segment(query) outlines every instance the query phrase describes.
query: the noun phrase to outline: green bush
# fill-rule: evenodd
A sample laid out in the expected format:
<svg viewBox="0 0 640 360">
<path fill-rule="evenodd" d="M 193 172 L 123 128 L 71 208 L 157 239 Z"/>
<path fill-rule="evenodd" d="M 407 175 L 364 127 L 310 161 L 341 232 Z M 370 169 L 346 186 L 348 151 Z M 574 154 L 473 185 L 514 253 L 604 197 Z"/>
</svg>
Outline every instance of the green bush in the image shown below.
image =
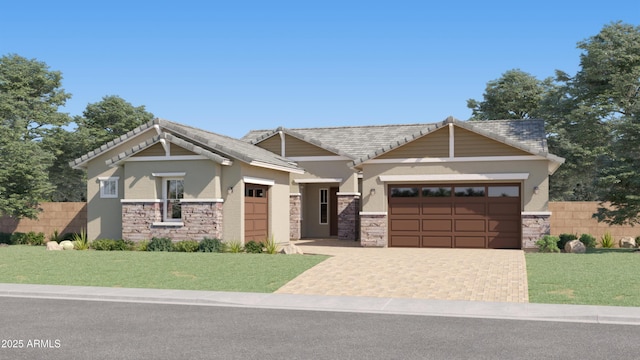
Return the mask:
<svg viewBox="0 0 640 360">
<path fill-rule="evenodd" d="M 227 243 L 225 243 L 225 250 L 230 253 L 239 253 L 243 251 L 243 247 L 239 240 L 234 240 Z"/>
<path fill-rule="evenodd" d="M 147 251 L 148 245 L 151 242 L 148 240 L 142 240 L 135 243 L 133 243 L 132 250 L 139 251 Z"/>
<path fill-rule="evenodd" d="M 147 251 L 165 251 L 169 252 L 173 250 L 173 246 L 172 241 L 170 238 L 158 238 L 154 237 L 150 242 L 147 247 Z"/>
<path fill-rule="evenodd" d="M 12 245 L 11 239 L 12 235 L 13 234 L 9 233 L 0 232 L 0 244 L 5 244 Z"/>
<path fill-rule="evenodd" d="M 83 228 L 80 233 L 74 235 L 72 241 L 74 245 L 74 248 L 78 250 L 85 250 L 89 249 L 90 244 L 86 232 Z"/>
<path fill-rule="evenodd" d="M 39 246 L 44 244 L 45 240 L 45 234 L 41 232 L 37 233 L 33 231 L 30 231 L 30 232 L 26 234 L 26 244 L 30 245 Z"/>
<path fill-rule="evenodd" d="M 579 239 L 587 248 L 595 248 L 597 243 L 597 241 L 595 237 L 589 234 L 582 234 Z"/>
<path fill-rule="evenodd" d="M 133 241 L 120 239 L 117 240 L 113 239 L 98 239 L 91 242 L 91 248 L 101 251 L 123 251 L 134 250 L 135 244 Z"/>
<path fill-rule="evenodd" d="M 28 242 L 28 237 L 26 233 L 18 232 L 14 232 L 11 236 L 11 240 L 10 240 L 12 245 L 26 245 Z"/>
<path fill-rule="evenodd" d="M 213 238 L 205 238 L 199 242 L 199 251 L 202 252 L 223 252 L 224 248 L 224 244 L 219 239 Z"/>
<path fill-rule="evenodd" d="M 183 240 L 185 241 L 181 241 L 174 243 L 173 244 L 173 251 L 180 252 L 195 252 L 199 250 L 199 245 L 198 241 L 194 240 Z"/>
<path fill-rule="evenodd" d="M 262 253 L 263 251 L 263 245 L 260 241 L 260 243 L 254 241 L 250 241 L 246 243 L 244 248 L 247 253 Z"/>
<path fill-rule="evenodd" d="M 536 246 L 538 246 L 540 252 L 560 252 L 560 249 L 558 247 L 559 237 L 556 236 L 546 235 L 540 239 L 536 242 Z"/>
<path fill-rule="evenodd" d="M 54 241 L 58 243 L 61 241 L 62 241 L 62 237 L 59 233 L 57 229 L 48 237 L 48 241 Z"/>
<path fill-rule="evenodd" d="M 559 235 L 559 240 L 557 244 L 557 246 L 560 250 L 564 250 L 566 243 L 570 242 L 570 241 L 578 239 L 577 235 L 575 234 L 571 234 L 565 233 Z"/>
<path fill-rule="evenodd" d="M 58 242 L 66 240 L 68 240 L 72 241 L 74 236 L 78 234 L 79 233 L 71 232 L 67 232 L 60 236 L 60 238 Z"/>
<path fill-rule="evenodd" d="M 601 238 L 601 247 L 604 248 L 613 248 L 614 244 L 614 241 L 612 235 L 608 232 L 606 232 Z"/>
<path fill-rule="evenodd" d="M 278 250 L 278 245 L 273 236 L 272 234 L 266 241 L 265 244 L 265 252 L 269 254 L 276 254 Z"/>
</svg>

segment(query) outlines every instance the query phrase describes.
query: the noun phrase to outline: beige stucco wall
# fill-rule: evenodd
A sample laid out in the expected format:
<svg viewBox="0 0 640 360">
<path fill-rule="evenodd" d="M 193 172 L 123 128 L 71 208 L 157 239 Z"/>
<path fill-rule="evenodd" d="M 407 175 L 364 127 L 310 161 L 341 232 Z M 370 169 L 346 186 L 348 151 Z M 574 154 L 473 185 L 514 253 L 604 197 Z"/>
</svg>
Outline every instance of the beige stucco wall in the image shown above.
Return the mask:
<svg viewBox="0 0 640 360">
<path fill-rule="evenodd" d="M 87 234 L 89 239 L 106 238 L 117 239 L 121 237 L 122 230 L 121 205 L 120 199 L 123 199 L 124 189 L 124 170 L 120 167 L 108 167 L 104 162 L 115 155 L 120 151 L 116 150 L 111 150 L 89 162 L 87 169 Z M 100 198 L 100 188 L 99 177 L 112 177 L 114 176 L 119 177 L 118 184 L 118 198 Z"/>
<path fill-rule="evenodd" d="M 330 178 L 339 178 L 343 181 L 339 184 L 340 192 L 358 192 L 358 184 L 357 171 L 350 168 L 349 165 L 353 162 L 349 160 L 340 160 L 338 161 L 301 161 L 296 163 L 305 170 L 305 174 L 291 174 L 291 193 L 300 193 L 299 184 L 295 183 L 295 179 L 307 179 Z"/>
<path fill-rule="evenodd" d="M 363 212 L 387 212 L 387 183 L 380 182 L 379 175 L 420 175 L 443 174 L 474 174 L 497 173 L 529 173 L 529 178 L 521 182 L 522 186 L 523 211 L 548 211 L 548 162 L 544 160 L 530 160 L 526 161 L 486 161 L 464 162 L 404 164 L 363 164 L 362 207 Z M 495 183 L 514 182 L 519 181 L 491 181 Z M 534 189 L 537 185 L 539 189 L 538 194 L 534 194 Z M 375 189 L 375 194 L 371 196 L 371 189 Z M 452 181 L 442 181 L 438 183 L 448 183 Z M 481 183 L 481 181 L 472 181 L 472 183 Z"/>
<path fill-rule="evenodd" d="M 185 199 L 214 199 L 221 198 L 221 192 L 219 179 L 220 167 L 221 165 L 210 160 L 182 160 L 178 161 L 142 161 L 128 162 L 123 165 L 125 178 L 124 183 L 126 195 L 126 199 L 162 199 L 162 177 L 153 177 L 152 173 L 185 173 L 184 180 L 184 195 Z"/>
</svg>

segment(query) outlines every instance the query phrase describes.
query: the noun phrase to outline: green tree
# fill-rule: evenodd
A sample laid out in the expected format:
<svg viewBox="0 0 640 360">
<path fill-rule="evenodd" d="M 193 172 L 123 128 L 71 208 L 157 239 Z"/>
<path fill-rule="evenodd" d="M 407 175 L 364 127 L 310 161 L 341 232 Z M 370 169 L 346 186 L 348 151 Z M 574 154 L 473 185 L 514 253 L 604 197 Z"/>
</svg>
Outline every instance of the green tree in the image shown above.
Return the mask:
<svg viewBox="0 0 640 360">
<path fill-rule="evenodd" d="M 83 113 L 83 117 L 76 117 L 75 121 L 78 125 L 78 132 L 84 132 L 91 140 L 88 151 L 100 146 L 105 143 L 116 138 L 141 125 L 153 119 L 154 115 L 146 111 L 144 106 L 134 106 L 120 97 L 111 95 L 113 96 L 104 96 L 100 102 L 89 104 Z"/>
<path fill-rule="evenodd" d="M 49 182 L 47 170 L 55 157 L 42 147 L 41 140 L 51 129 L 68 124 L 70 119 L 66 114 L 58 112 L 58 108 L 63 105 L 70 96 L 61 87 L 61 73 L 57 71 L 50 71 L 46 64 L 34 59 L 30 60 L 14 54 L 0 57 L 0 160 L 2 164 L 0 168 L 0 214 L 20 218 L 24 217 L 36 218 L 38 213 L 37 203 L 48 198 L 53 188 Z"/>
<path fill-rule="evenodd" d="M 483 96 L 483 100 L 479 101 L 472 99 L 467 100 L 467 107 L 472 110 L 472 115 L 471 120 L 523 119 L 536 118 L 540 110 L 541 105 L 547 93 L 553 90 L 553 81 L 549 78 L 541 81 L 530 74 L 517 69 L 513 69 L 504 73 L 499 79 L 493 80 L 488 82 Z"/>
</svg>

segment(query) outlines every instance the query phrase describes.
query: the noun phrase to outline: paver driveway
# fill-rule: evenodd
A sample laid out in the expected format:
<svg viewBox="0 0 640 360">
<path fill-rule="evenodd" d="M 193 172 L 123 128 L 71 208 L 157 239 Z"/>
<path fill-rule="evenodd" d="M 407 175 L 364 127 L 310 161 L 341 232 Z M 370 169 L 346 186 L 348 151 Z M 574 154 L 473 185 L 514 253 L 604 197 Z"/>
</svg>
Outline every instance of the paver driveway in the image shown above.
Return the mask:
<svg viewBox="0 0 640 360">
<path fill-rule="evenodd" d="M 324 254 L 333 256 L 305 272 L 276 291 L 276 293 L 407 298 L 504 302 L 528 302 L 528 289 L 524 251 L 518 250 L 462 249 L 374 248 L 360 248 L 357 242 L 349 242 L 334 240 L 293 241 L 306 253 Z"/>
</svg>

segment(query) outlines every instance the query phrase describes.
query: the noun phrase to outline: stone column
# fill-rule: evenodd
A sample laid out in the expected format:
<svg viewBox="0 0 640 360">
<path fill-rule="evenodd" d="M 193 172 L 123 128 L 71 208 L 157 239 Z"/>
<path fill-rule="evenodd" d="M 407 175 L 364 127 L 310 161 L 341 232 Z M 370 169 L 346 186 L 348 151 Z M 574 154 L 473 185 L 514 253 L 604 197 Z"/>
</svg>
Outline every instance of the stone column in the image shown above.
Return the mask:
<svg viewBox="0 0 640 360">
<path fill-rule="evenodd" d="M 550 222 L 551 212 L 530 212 L 532 213 L 523 212 L 521 216 L 522 226 L 522 249 L 525 250 L 538 248 L 535 244 L 542 236 L 550 234 Z"/>
<path fill-rule="evenodd" d="M 301 224 L 302 214 L 301 201 L 302 195 L 298 193 L 296 194 L 290 194 L 290 201 L 289 205 L 290 209 L 290 240 L 297 240 L 301 239 Z"/>
<path fill-rule="evenodd" d="M 388 224 L 386 212 L 360 212 L 360 242 L 363 247 L 388 247 L 388 234 L 387 230 Z"/>
<path fill-rule="evenodd" d="M 339 240 L 356 240 L 358 235 L 358 219 L 360 195 L 359 193 L 344 193 L 338 192 L 337 195 L 338 229 L 338 236 Z"/>
</svg>

